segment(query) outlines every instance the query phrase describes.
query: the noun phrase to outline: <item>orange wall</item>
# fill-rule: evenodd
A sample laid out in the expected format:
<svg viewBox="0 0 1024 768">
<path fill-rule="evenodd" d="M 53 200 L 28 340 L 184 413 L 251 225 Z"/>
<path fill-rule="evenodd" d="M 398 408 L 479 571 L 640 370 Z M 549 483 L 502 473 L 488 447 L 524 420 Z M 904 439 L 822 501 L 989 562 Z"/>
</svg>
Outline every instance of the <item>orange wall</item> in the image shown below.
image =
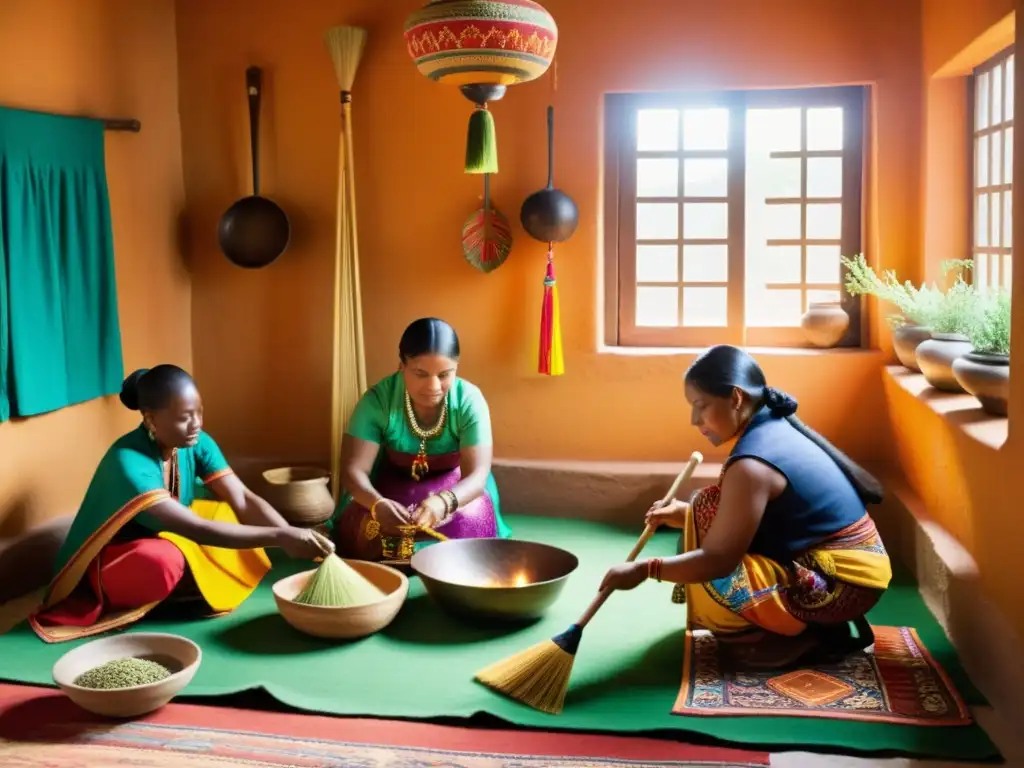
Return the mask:
<svg viewBox="0 0 1024 768">
<path fill-rule="evenodd" d="M 1016 588 L 1019 582 L 1020 542 L 1024 540 L 1024 518 L 1020 513 L 1020 493 L 1015 481 L 1024 452 L 1018 428 L 1000 451 L 967 436 L 959 424 L 972 421 L 977 411 L 942 416 L 889 381 L 886 392 L 900 470 L 935 521 L 952 533 L 977 560 L 983 587 L 1012 622 L 1019 636 L 1024 639 L 1024 607 Z M 927 0 L 923 4 L 923 41 L 925 74 L 928 79 L 923 172 L 925 255 L 921 268 L 936 277 L 938 260 L 963 254 L 968 230 L 968 110 L 965 80 L 949 72 L 963 72 L 1006 46 L 1004 17 L 1015 9 L 1013 0 L 976 0 L 972 4 Z M 1013 379 L 1011 426 L 1024 419 L 1024 379 Z M 1014 307 L 1014 339 L 1024 335 L 1024 310 Z M 1019 202 L 1014 209 L 1018 235 L 1024 215 Z M 980 58 L 963 67 L 965 48 Z M 1024 287 L 1014 290 L 1015 302 L 1021 301 Z M 996 24 L 998 34 L 984 34 Z M 1019 142 L 1015 154 L 1024 151 Z"/>
<path fill-rule="evenodd" d="M 143 123 L 140 134 L 107 134 L 107 160 L 125 363 L 130 369 L 165 359 L 189 366 L 191 331 L 189 279 L 178 254 L 176 221 L 183 202 L 179 123 L 177 117 L 177 72 L 172 0 L 5 0 L 0 33 L 4 64 L 0 71 L 0 101 L 1 105 L 68 113 L 136 117 Z M 75 511 L 99 458 L 118 434 L 131 428 L 135 418 L 113 398 L 91 402 L 25 421 L 0 423 L 0 534 L 14 533 L 43 519 Z"/>
<path fill-rule="evenodd" d="M 518 205 L 545 180 L 544 108 L 551 94 L 551 78 L 514 88 L 495 107 L 502 169 L 493 182 L 494 200 L 516 225 L 517 244 L 508 263 L 488 277 L 473 271 L 462 259 L 458 241 L 462 222 L 479 204 L 481 181 L 460 171 L 470 105 L 455 90 L 432 84 L 417 73 L 403 48 L 402 23 L 420 0 L 302 0 L 178 0 L 180 99 L 193 283 L 194 358 L 211 430 L 233 456 L 322 461 L 328 456 L 331 354 L 331 295 L 338 118 L 337 84 L 321 37 L 332 24 L 362 24 L 371 34 L 354 89 L 356 163 L 367 354 L 372 380 L 394 370 L 398 337 L 409 320 L 435 313 L 454 323 L 464 342 L 463 374 L 483 387 L 491 406 L 499 455 L 537 458 L 672 459 L 703 445 L 689 428 L 679 380 L 691 355 L 626 356 L 598 351 L 601 241 L 601 97 L 607 91 L 694 88 L 775 87 L 876 82 L 877 213 L 871 227 L 872 257 L 903 272 L 917 264 L 921 122 L 920 21 L 918 4 L 868 0 L 742 0 L 739 4 L 681 0 L 624 3 L 617 0 L 545 0 L 559 24 L 556 182 L 580 204 L 581 227 L 557 253 L 568 374 L 556 380 L 533 373 L 544 252 L 518 229 Z M 770 380 L 801 398 L 804 417 L 857 456 L 878 456 L 887 445 L 870 419 L 848 419 L 849 412 L 879 413 L 883 404 L 876 352 L 820 356 L 792 353 L 763 356 Z M 265 68 L 263 191 L 286 207 L 294 221 L 294 245 L 278 264 L 249 273 L 230 266 L 215 247 L 216 221 L 233 200 L 250 191 L 244 69 L 253 63 Z"/>
</svg>

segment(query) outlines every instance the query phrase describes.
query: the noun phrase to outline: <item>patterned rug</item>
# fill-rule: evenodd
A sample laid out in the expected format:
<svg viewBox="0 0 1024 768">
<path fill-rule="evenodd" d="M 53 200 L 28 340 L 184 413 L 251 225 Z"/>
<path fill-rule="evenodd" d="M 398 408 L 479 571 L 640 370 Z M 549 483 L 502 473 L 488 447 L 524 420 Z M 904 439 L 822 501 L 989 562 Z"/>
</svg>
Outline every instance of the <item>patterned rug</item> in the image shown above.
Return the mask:
<svg viewBox="0 0 1024 768">
<path fill-rule="evenodd" d="M 461 728 L 412 722 L 329 717 L 172 703 L 158 712 L 133 722 L 106 720 L 83 712 L 61 694 L 50 689 L 0 684 L 0 764 L 5 768 L 222 768 L 229 766 L 263 766 L 267 768 L 542 768 L 754 768 L 770 764 L 767 753 L 692 745 L 657 739 L 543 732 Z"/>
<path fill-rule="evenodd" d="M 687 632 L 682 685 L 672 713 L 679 715 L 698 716 L 729 715 L 800 717 L 870 721 L 919 726 L 961 726 L 973 723 L 968 708 L 940 665 L 933 659 L 913 629 L 905 627 L 876 627 L 874 648 L 850 656 L 838 663 L 783 671 L 737 670 L 725 665 L 716 639 L 704 630 Z"/>
</svg>

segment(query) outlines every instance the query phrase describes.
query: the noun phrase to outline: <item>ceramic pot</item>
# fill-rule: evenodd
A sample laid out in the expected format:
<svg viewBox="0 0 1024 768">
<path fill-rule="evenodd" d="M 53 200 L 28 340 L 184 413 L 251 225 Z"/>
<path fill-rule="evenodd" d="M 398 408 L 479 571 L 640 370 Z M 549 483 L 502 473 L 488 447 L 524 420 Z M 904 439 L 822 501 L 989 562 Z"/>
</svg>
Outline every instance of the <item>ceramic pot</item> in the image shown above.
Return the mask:
<svg viewBox="0 0 1024 768">
<path fill-rule="evenodd" d="M 985 413 L 1004 417 L 1008 415 L 1009 381 L 1010 373 L 1009 356 L 971 352 L 953 361 L 952 367 L 953 375 L 964 390 L 978 399 Z"/>
<path fill-rule="evenodd" d="M 906 324 L 894 330 L 892 335 L 895 353 L 901 364 L 908 369 L 919 372 L 921 371 L 916 358 L 916 352 L 918 345 L 931 338 L 931 330 L 925 327 L 911 324 Z"/>
<path fill-rule="evenodd" d="M 328 488 L 330 477 L 327 471 L 314 467 L 282 467 L 263 471 L 263 477 L 268 487 L 267 499 L 289 523 L 297 526 L 311 527 L 324 522 L 332 516 L 335 506 L 333 498 Z"/>
<path fill-rule="evenodd" d="M 842 338 L 850 324 L 850 319 L 848 315 L 838 302 L 811 302 L 808 309 L 801 319 L 801 324 L 806 340 L 814 346 L 821 348 L 830 348 L 835 346 Z"/>
<path fill-rule="evenodd" d="M 953 374 L 952 367 L 954 361 L 972 351 L 972 345 L 965 335 L 955 334 L 933 333 L 930 339 L 923 341 L 916 349 L 916 359 L 920 370 L 930 385 L 939 390 L 950 392 L 965 392 Z"/>
</svg>

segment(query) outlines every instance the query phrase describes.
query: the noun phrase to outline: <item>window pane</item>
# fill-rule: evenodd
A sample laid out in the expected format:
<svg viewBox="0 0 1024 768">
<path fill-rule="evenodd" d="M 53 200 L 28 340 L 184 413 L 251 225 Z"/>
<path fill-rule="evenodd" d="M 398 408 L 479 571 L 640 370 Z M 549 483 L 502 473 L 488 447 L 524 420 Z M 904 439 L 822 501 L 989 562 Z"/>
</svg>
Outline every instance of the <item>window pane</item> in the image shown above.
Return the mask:
<svg viewBox="0 0 1024 768">
<path fill-rule="evenodd" d="M 728 160 L 724 158 L 689 158 L 684 161 L 684 195 L 692 197 L 726 197 L 728 190 Z"/>
<path fill-rule="evenodd" d="M 1003 118 L 1002 110 L 1003 102 L 1003 66 L 1002 64 L 992 69 L 992 93 L 991 97 L 992 101 L 992 125 L 1002 122 Z"/>
<path fill-rule="evenodd" d="M 1012 191 L 1008 191 L 1003 194 L 1003 217 L 1005 229 L 1004 232 L 1004 245 L 1011 248 L 1013 244 L 1013 224 L 1012 201 Z"/>
<path fill-rule="evenodd" d="M 749 283 L 762 287 L 767 284 L 801 284 L 801 246 L 788 246 L 765 246 L 756 252 L 748 265 L 747 276 Z"/>
<path fill-rule="evenodd" d="M 678 239 L 678 203 L 637 203 L 636 234 L 637 239 Z"/>
<path fill-rule="evenodd" d="M 975 245 L 981 247 L 989 246 L 988 234 L 989 230 L 988 223 L 988 194 L 981 194 L 977 196 L 976 209 L 976 216 L 974 224 L 975 240 Z"/>
<path fill-rule="evenodd" d="M 637 115 L 637 151 L 673 151 L 678 150 L 679 142 L 679 111 L 672 109 L 640 109 Z"/>
<path fill-rule="evenodd" d="M 728 245 L 683 245 L 683 282 L 725 282 L 728 278 Z"/>
<path fill-rule="evenodd" d="M 1015 56 L 1011 55 L 1007 61 L 1007 66 L 1005 75 L 1006 91 L 1004 108 L 1007 120 L 1014 118 L 1014 78 Z"/>
<path fill-rule="evenodd" d="M 991 177 L 991 184 L 996 185 L 1003 183 L 1002 179 L 1003 161 L 1002 157 L 1003 135 L 1001 130 L 990 135 L 989 139 L 992 153 L 992 157 L 990 169 Z"/>
<path fill-rule="evenodd" d="M 728 237 L 728 203 L 684 203 L 683 211 L 684 221 L 684 239 L 724 239 Z"/>
<path fill-rule="evenodd" d="M 1014 130 L 1012 126 L 1004 131 L 1005 140 L 1004 145 L 1003 160 L 1004 168 L 1003 177 L 1006 183 L 1013 183 L 1013 134 Z"/>
<path fill-rule="evenodd" d="M 755 327 L 798 327 L 803 311 L 801 304 L 801 291 L 797 289 L 761 289 L 749 292 L 746 311 L 747 317 L 747 325 Z"/>
<path fill-rule="evenodd" d="M 747 183 L 754 183 L 759 188 L 764 190 L 764 198 L 802 198 L 801 181 L 801 168 L 802 160 L 798 158 L 775 158 L 749 164 L 747 171 L 748 176 Z"/>
<path fill-rule="evenodd" d="M 842 204 L 809 204 L 806 208 L 806 230 L 808 239 L 841 239 L 842 233 Z"/>
<path fill-rule="evenodd" d="M 678 197 L 678 186 L 679 160 L 675 158 L 642 158 L 637 160 L 637 197 Z"/>
<path fill-rule="evenodd" d="M 1002 287 L 1009 290 L 1012 285 L 1012 255 L 1005 255 L 1002 260 L 1003 266 L 1002 276 L 1003 280 Z"/>
<path fill-rule="evenodd" d="M 775 151 L 796 151 L 801 149 L 801 108 L 775 108 L 773 109 L 751 109 L 747 111 L 747 144 L 748 154 L 753 153 L 764 154 Z"/>
<path fill-rule="evenodd" d="M 988 275 L 988 255 L 979 253 L 973 255 L 973 279 L 975 284 L 983 286 L 987 285 Z"/>
<path fill-rule="evenodd" d="M 801 239 L 801 204 L 785 204 L 781 205 L 759 206 L 762 212 L 763 239 L 768 240 L 783 239 L 788 240 Z"/>
<path fill-rule="evenodd" d="M 976 78 L 975 86 L 976 88 L 976 107 L 975 122 L 977 130 L 985 128 L 989 125 L 988 117 L 989 111 L 989 73 L 985 72 Z"/>
<path fill-rule="evenodd" d="M 827 108 L 808 108 L 807 113 L 807 149 L 812 151 L 827 150 L 843 150 L 843 109 L 839 107 L 829 107 Z"/>
<path fill-rule="evenodd" d="M 811 303 L 834 302 L 839 302 L 841 298 L 839 290 L 807 290 L 805 312 Z"/>
<path fill-rule="evenodd" d="M 813 284 L 839 284 L 841 280 L 840 257 L 841 251 L 840 246 L 807 246 L 806 282 Z"/>
<path fill-rule="evenodd" d="M 976 185 L 981 188 L 989 185 L 989 169 L 990 165 L 989 148 L 989 140 L 988 136 L 982 136 L 977 140 L 976 163 Z"/>
<path fill-rule="evenodd" d="M 676 287 L 661 287 L 641 286 L 637 288 L 636 303 L 636 325 L 642 327 L 672 327 L 678 325 L 678 312 L 679 292 Z"/>
<path fill-rule="evenodd" d="M 824 158 L 807 158 L 807 197 L 831 197 L 838 198 L 842 197 L 842 158 L 824 157 Z"/>
<path fill-rule="evenodd" d="M 990 287 L 997 287 L 1000 283 L 1000 261 L 998 255 L 991 255 L 988 260 L 989 270 L 989 278 L 987 284 Z"/>
<path fill-rule="evenodd" d="M 678 246 L 661 244 L 655 245 L 637 245 L 636 252 L 636 279 L 637 283 L 652 282 L 678 282 Z"/>
<path fill-rule="evenodd" d="M 683 291 L 683 325 L 701 327 L 724 327 L 728 325 L 727 302 L 727 289 L 723 287 L 685 287 Z"/>
<path fill-rule="evenodd" d="M 990 215 L 990 244 L 997 247 L 1002 245 L 1002 231 L 1001 227 L 1002 221 L 1002 202 L 1000 193 L 994 193 L 991 198 L 990 203 L 991 208 Z"/>
<path fill-rule="evenodd" d="M 685 109 L 683 115 L 683 150 L 726 150 L 728 146 L 729 122 L 729 111 L 725 108 L 706 108 L 702 109 Z"/>
</svg>

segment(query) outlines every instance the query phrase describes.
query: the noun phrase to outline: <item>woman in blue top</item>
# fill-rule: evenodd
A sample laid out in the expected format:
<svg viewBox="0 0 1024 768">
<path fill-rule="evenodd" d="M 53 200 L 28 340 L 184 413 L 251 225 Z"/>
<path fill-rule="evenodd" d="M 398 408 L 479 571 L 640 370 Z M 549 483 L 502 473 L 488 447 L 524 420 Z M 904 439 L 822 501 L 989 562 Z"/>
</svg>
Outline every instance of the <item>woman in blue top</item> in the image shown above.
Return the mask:
<svg viewBox="0 0 1024 768">
<path fill-rule="evenodd" d="M 363 559 L 391 558 L 383 544 L 399 534 L 403 526 L 417 525 L 430 528 L 450 538 L 481 538 L 508 537 L 511 532 L 501 516 L 498 492 L 491 470 L 492 438 L 489 408 L 479 388 L 457 376 L 460 353 L 459 339 L 451 325 L 437 318 L 421 318 L 408 326 L 399 343 L 399 369 L 370 388 L 357 403 L 343 439 L 341 476 L 345 492 L 337 505 L 334 534 L 340 555 Z"/>
<path fill-rule="evenodd" d="M 734 443 L 717 483 L 696 493 L 690 502 L 656 503 L 647 514 L 648 523 L 683 529 L 683 554 L 612 567 L 602 587 L 630 590 L 649 577 L 676 583 L 675 599 L 687 601 L 689 625 L 710 630 L 749 666 L 779 666 L 792 663 L 814 650 L 837 656 L 871 645 L 873 636 L 864 614 L 877 603 L 892 578 L 889 558 L 865 505 L 882 501 L 882 488 L 873 477 L 794 416 L 798 405 L 791 397 L 768 386 L 763 371 L 749 354 L 733 346 L 715 346 L 698 358 L 685 375 L 685 395 L 692 408 L 692 422 L 713 445 Z"/>
</svg>

